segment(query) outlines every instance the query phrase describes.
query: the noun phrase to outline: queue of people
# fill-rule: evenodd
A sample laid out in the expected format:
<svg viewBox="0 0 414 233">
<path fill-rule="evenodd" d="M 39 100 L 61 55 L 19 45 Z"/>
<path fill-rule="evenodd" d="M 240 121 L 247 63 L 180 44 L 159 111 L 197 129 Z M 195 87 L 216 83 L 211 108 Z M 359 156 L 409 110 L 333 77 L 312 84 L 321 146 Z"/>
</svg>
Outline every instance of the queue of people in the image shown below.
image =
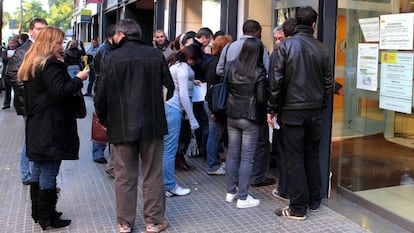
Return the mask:
<svg viewBox="0 0 414 233">
<path fill-rule="evenodd" d="M 139 162 L 142 170 L 145 232 L 161 232 L 168 228 L 165 212 L 166 197 L 190 195 L 191 190 L 176 183 L 174 169 L 192 170 L 185 155 L 192 134 L 196 137 L 199 156 L 206 159 L 206 174 L 211 175 L 225 175 L 226 195 L 222 200 L 230 203 L 236 201 L 236 208 L 251 208 L 259 205 L 260 201 L 249 193 L 250 188 L 272 185 L 277 181 L 268 174 L 270 156 L 275 156 L 279 172 L 279 185 L 272 192 L 273 196 L 289 202 L 289 206 L 275 210 L 275 215 L 297 220 L 305 220 L 307 210 L 318 211 L 321 200 L 318 149 L 320 138 L 321 111 L 332 92 L 333 83 L 328 54 L 325 46 L 313 37 L 318 14 L 310 6 L 297 9 L 296 19 L 289 19 L 283 27 L 274 29 L 275 48 L 270 57 L 261 40 L 261 26 L 256 20 L 247 20 L 243 25 L 243 36 L 233 42 L 231 37 L 219 31 L 214 34 L 208 27 L 182 34 L 170 43 L 161 29 L 154 32 L 152 47 L 144 45 L 140 40 L 142 33 L 140 25 L 131 19 L 124 19 L 109 27 L 105 42 L 100 47 L 96 40 L 85 50 L 74 37 L 65 52 L 63 46 L 64 32 L 48 25 L 44 20 L 37 19 L 31 24 L 29 44 L 16 50 L 10 58 L 6 73 L 15 92 L 15 107 L 24 117 L 26 125 L 26 139 L 21 160 L 32 161 L 29 180 L 31 187 L 32 217 L 44 229 L 65 227 L 70 224 L 70 220 L 61 219 L 62 212 L 56 211 L 57 195 L 56 179 L 62 160 L 78 160 L 79 146 L 76 118 L 82 117 L 83 97 L 81 92 L 83 81 L 89 78 L 87 96 L 91 96 L 95 84 L 93 100 L 97 117 L 106 130 L 110 153 L 110 163 L 106 170 L 115 179 L 116 213 L 119 232 L 133 232 L 137 210 Z M 228 91 L 226 112 L 212 112 L 209 87 L 222 81 L 225 75 Z M 98 163 L 108 163 L 103 154 L 107 142 L 93 142 L 93 160 Z M 82 58 L 89 55 L 92 69 L 82 71 Z M 270 152 L 268 126 L 279 125 L 273 131 L 273 148 Z M 228 149 L 225 156 L 220 156 L 219 151 Z M 40 128 L 49 133 L 39 135 Z"/>
</svg>

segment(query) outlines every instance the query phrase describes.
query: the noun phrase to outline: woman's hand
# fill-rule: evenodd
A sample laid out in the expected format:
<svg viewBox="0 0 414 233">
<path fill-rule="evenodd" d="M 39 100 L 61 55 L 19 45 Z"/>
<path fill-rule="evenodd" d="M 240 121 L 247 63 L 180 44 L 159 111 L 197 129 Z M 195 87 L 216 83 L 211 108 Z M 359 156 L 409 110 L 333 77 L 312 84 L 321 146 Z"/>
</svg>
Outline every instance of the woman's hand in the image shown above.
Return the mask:
<svg viewBox="0 0 414 233">
<path fill-rule="evenodd" d="M 83 81 L 87 79 L 89 75 L 89 69 L 83 69 L 82 71 L 78 72 L 79 73 L 75 76 L 77 77 Z"/>
</svg>

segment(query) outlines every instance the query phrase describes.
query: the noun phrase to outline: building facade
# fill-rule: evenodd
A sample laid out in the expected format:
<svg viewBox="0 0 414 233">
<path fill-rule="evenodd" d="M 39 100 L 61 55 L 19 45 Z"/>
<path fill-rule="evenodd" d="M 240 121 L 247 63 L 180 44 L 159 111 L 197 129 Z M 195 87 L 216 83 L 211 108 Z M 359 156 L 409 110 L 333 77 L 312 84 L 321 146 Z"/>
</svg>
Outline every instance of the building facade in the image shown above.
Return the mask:
<svg viewBox="0 0 414 233">
<path fill-rule="evenodd" d="M 414 131 L 414 116 L 412 112 L 413 46 L 413 24 L 414 0 L 259 0 L 104 0 L 102 4 L 93 4 L 81 5 L 85 2 L 74 1 L 81 7 L 75 8 L 73 24 L 83 40 L 95 37 L 102 38 L 106 27 L 124 18 L 134 18 L 143 28 L 143 40 L 150 45 L 152 41 L 152 34 L 155 29 L 164 29 L 170 40 L 187 31 L 196 31 L 201 27 L 210 27 L 213 32 L 221 30 L 237 38 L 242 34 L 241 26 L 246 19 L 255 19 L 262 24 L 262 41 L 270 52 L 273 48 L 272 29 L 289 17 L 294 17 L 297 7 L 309 5 L 318 11 L 319 19 L 315 36 L 329 46 L 336 83 L 343 85 L 338 94 L 334 95 L 329 106 L 323 111 L 323 135 L 320 147 L 320 158 L 323 180 L 322 194 L 328 198 L 332 189 L 408 229 L 414 229 Z M 82 8 L 88 7 L 94 5 L 97 11 L 92 11 L 90 24 L 78 20 Z"/>
</svg>

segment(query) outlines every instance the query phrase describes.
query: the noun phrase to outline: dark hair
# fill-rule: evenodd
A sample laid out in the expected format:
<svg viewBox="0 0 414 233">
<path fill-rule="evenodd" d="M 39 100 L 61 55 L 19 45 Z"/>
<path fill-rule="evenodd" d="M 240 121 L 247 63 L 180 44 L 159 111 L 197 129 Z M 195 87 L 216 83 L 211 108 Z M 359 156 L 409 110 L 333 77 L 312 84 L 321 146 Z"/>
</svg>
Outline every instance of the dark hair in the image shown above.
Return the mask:
<svg viewBox="0 0 414 233">
<path fill-rule="evenodd" d="M 45 19 L 37 18 L 34 19 L 30 22 L 29 29 L 33 30 L 35 26 L 35 23 L 41 23 L 47 26 L 48 26 L 48 25 Z"/>
<path fill-rule="evenodd" d="M 236 72 L 244 75 L 250 77 L 255 75 L 256 67 L 259 66 L 263 66 L 263 61 L 262 61 L 264 49 L 262 42 L 259 39 L 255 38 L 248 38 L 244 43 L 236 60 L 235 65 L 232 69 L 236 69 Z"/>
<path fill-rule="evenodd" d="M 224 36 L 225 34 L 223 31 L 219 30 L 220 31 L 216 31 L 213 36 L 213 39 L 215 39 L 219 36 Z"/>
<path fill-rule="evenodd" d="M 244 22 L 242 29 L 243 30 L 243 34 L 250 35 L 252 35 L 258 31 L 262 29 L 260 23 L 254 20 L 248 20 Z"/>
<path fill-rule="evenodd" d="M 115 26 L 115 33 L 121 32 L 125 34 L 125 36 L 134 36 L 141 37 L 142 33 L 141 27 L 140 26 L 135 20 L 131 19 L 123 19 L 119 21 L 118 21 Z"/>
<path fill-rule="evenodd" d="M 183 35 L 181 41 L 179 42 L 183 45 L 185 45 L 187 40 L 191 38 L 192 39 L 194 39 L 196 34 L 194 31 L 190 31 L 188 32 L 187 32 Z"/>
<path fill-rule="evenodd" d="M 298 25 L 306 25 L 310 26 L 317 21 L 317 17 L 318 15 L 316 11 L 311 7 L 309 6 L 305 6 L 307 7 L 301 7 L 297 10 L 296 15 L 297 26 Z"/>
<path fill-rule="evenodd" d="M 167 61 L 169 65 L 173 65 L 174 64 L 178 61 L 179 62 L 186 62 L 187 59 L 192 59 L 196 61 L 197 61 L 203 57 L 202 53 L 200 49 L 197 45 L 191 44 L 187 46 L 186 46 L 180 50 L 176 53 L 173 54 L 168 57 Z"/>
<path fill-rule="evenodd" d="M 115 26 L 116 25 L 112 24 L 110 25 L 106 28 L 106 30 L 105 37 L 108 38 L 113 37 L 115 34 Z"/>
<path fill-rule="evenodd" d="M 285 37 L 293 36 L 294 35 L 294 31 L 297 24 L 296 19 L 292 18 L 289 18 L 282 24 L 283 30 Z"/>
<path fill-rule="evenodd" d="M 21 33 L 20 36 L 20 38 L 24 44 L 26 41 L 27 41 L 29 37 L 28 34 L 24 33 Z"/>
<path fill-rule="evenodd" d="M 202 38 L 200 37 L 205 36 L 207 38 L 211 38 L 213 36 L 213 32 L 211 31 L 212 30 L 206 27 L 202 27 L 204 28 L 200 28 L 196 34 L 195 37 L 198 38 Z"/>
</svg>

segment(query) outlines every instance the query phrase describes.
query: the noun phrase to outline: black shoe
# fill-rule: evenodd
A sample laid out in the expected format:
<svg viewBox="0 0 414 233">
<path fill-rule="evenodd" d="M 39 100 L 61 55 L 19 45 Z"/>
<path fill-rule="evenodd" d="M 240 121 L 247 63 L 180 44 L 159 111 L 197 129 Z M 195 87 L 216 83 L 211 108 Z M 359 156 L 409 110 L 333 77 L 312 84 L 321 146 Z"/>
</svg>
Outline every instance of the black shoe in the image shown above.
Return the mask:
<svg viewBox="0 0 414 233">
<path fill-rule="evenodd" d="M 30 185 L 31 184 L 30 180 L 26 181 L 22 181 L 22 184 L 25 185 Z"/>
<path fill-rule="evenodd" d="M 252 187 L 259 187 L 271 185 L 275 184 L 275 180 L 274 178 L 270 178 L 266 177 L 262 182 L 251 184 Z"/>
<path fill-rule="evenodd" d="M 10 108 L 10 106 L 3 106 L 2 108 L 3 110 L 6 109 Z"/>
<path fill-rule="evenodd" d="M 107 164 L 107 160 L 103 157 L 95 160 L 94 161 L 94 162 L 102 164 Z"/>
</svg>

